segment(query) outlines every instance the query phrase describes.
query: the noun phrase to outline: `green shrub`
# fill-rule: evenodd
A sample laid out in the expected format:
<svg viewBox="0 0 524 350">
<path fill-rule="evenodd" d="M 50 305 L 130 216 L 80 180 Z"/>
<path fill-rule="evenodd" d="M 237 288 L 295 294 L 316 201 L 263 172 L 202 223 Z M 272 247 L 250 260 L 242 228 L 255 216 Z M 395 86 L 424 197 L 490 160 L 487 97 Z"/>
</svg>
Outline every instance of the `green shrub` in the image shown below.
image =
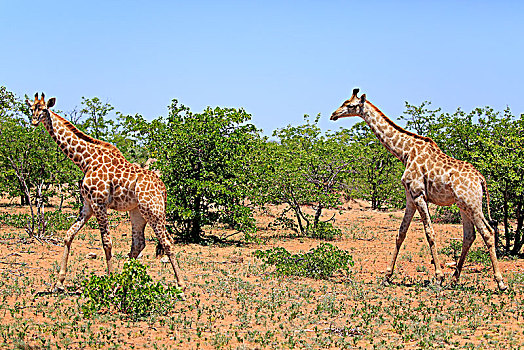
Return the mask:
<svg viewBox="0 0 524 350">
<path fill-rule="evenodd" d="M 5 225 L 8 226 L 16 228 L 25 228 L 29 219 L 30 219 L 30 215 L 22 213 L 16 214 L 15 214 L 4 213 L 0 214 L 0 223 Z"/>
<path fill-rule="evenodd" d="M 312 238 L 327 240 L 333 240 L 342 235 L 342 233 L 340 229 L 333 226 L 331 222 L 318 221 L 317 225 L 308 232 L 308 236 Z"/>
<path fill-rule="evenodd" d="M 46 232 L 55 232 L 58 230 L 67 230 L 73 224 L 76 217 L 72 215 L 64 213 L 58 210 L 53 211 L 44 212 L 44 216 L 47 227 L 46 228 Z M 0 223 L 16 228 L 26 228 L 28 224 L 31 220 L 31 214 L 23 213 L 16 213 L 12 214 L 4 213 L 0 215 Z"/>
<path fill-rule="evenodd" d="M 75 221 L 76 219 L 76 214 L 67 214 L 59 210 L 56 210 L 51 212 L 47 212 L 44 214 L 47 222 L 48 222 L 48 227 L 54 232 L 58 230 L 68 230 Z"/>
<path fill-rule="evenodd" d="M 489 255 L 484 247 L 477 247 L 477 248 L 469 250 L 466 260 L 467 261 L 481 264 L 487 267 L 491 262 Z M 454 239 L 449 243 L 449 245 L 441 249 L 441 253 L 453 258 L 456 261 L 458 261 L 462 250 L 462 242 Z"/>
<path fill-rule="evenodd" d="M 354 265 L 351 255 L 346 251 L 340 249 L 328 243 L 321 243 L 317 248 L 313 248 L 309 252 L 293 254 L 289 253 L 286 249 L 279 247 L 263 251 L 258 250 L 253 253 L 258 258 L 263 259 L 264 263 L 276 266 L 276 273 L 280 275 L 289 275 L 309 277 L 320 279 L 327 278 L 333 276 L 334 272 L 338 270 L 349 272 L 350 267 Z"/>
<path fill-rule="evenodd" d="M 82 283 L 83 290 L 82 294 L 86 301 L 81 307 L 84 314 L 87 318 L 96 313 L 105 313 L 111 311 L 115 311 L 123 314 L 133 319 L 137 319 L 153 315 L 165 315 L 172 309 L 182 291 L 175 287 L 165 287 L 159 282 L 153 283 L 152 278 L 146 273 L 146 267 L 136 260 L 132 259 L 124 263 L 123 272 L 100 276 L 92 275 Z"/>
<path fill-rule="evenodd" d="M 462 242 L 459 241 L 455 239 L 452 239 L 448 245 L 444 247 L 440 250 L 440 253 L 452 258 L 453 258 L 453 260 L 457 261 L 460 256 L 462 248 Z"/>
<path fill-rule="evenodd" d="M 437 206 L 434 215 L 432 216 L 432 220 L 434 223 L 451 224 L 457 224 L 461 223 L 461 217 L 459 208 L 455 205 L 450 206 Z"/>
</svg>

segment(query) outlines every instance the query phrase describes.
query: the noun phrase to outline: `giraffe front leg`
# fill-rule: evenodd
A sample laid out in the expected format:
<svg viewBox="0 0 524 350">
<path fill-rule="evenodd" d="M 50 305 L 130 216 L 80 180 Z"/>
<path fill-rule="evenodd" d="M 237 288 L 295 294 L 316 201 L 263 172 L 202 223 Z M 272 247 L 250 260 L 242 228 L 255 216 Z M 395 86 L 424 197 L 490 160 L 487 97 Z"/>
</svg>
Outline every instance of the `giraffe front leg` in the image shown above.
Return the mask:
<svg viewBox="0 0 524 350">
<path fill-rule="evenodd" d="M 435 234 L 432 226 L 429 212 L 425 196 L 422 194 L 417 197 L 413 199 L 416 207 L 420 214 L 423 222 L 425 232 L 429 246 L 432 257 L 433 262 L 435 269 L 435 273 L 437 281 L 441 286 L 444 279 L 444 275 L 442 271 L 440 261 L 438 257 L 437 249 L 435 239 Z"/>
<path fill-rule="evenodd" d="M 93 204 L 92 207 L 93 211 L 98 223 L 100 231 L 102 244 L 105 254 L 107 265 L 107 270 L 108 274 L 113 273 L 112 258 L 112 241 L 108 230 L 107 207 L 105 204 Z"/>
<path fill-rule="evenodd" d="M 84 201 L 84 204 L 74 224 L 70 227 L 65 236 L 64 241 L 64 249 L 61 261 L 60 271 L 59 272 L 57 281 L 55 284 L 54 289 L 57 291 L 63 291 L 64 289 L 63 283 L 65 279 L 67 271 L 68 255 L 69 257 L 70 248 L 73 240 L 78 231 L 80 230 L 93 214 L 92 208 L 88 203 Z"/>
<path fill-rule="evenodd" d="M 414 214 L 416 209 L 413 200 L 407 194 L 406 207 L 405 213 L 396 238 L 396 242 L 395 247 L 391 261 L 386 271 L 385 278 L 385 283 L 389 282 L 393 274 L 394 268 L 399 251 L 405 238 Z"/>
</svg>

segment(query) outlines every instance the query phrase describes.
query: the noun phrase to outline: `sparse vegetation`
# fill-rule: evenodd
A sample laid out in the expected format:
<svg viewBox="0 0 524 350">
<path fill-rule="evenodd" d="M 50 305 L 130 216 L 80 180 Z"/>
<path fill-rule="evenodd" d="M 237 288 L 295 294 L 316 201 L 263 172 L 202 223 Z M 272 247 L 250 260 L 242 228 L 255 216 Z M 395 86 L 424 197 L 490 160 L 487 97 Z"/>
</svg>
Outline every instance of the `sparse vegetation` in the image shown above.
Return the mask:
<svg viewBox="0 0 524 350">
<path fill-rule="evenodd" d="M 173 309 L 174 305 L 182 291 L 174 287 L 167 287 L 158 282 L 154 283 L 152 279 L 146 272 L 146 266 L 133 259 L 125 262 L 123 268 L 122 272 L 108 275 L 98 276 L 94 274 L 82 282 L 82 296 L 87 300 L 82 304 L 81 309 L 85 316 L 89 317 L 95 314 L 100 314 L 117 312 L 135 320 L 153 315 L 165 315 Z"/>
<path fill-rule="evenodd" d="M 485 266 L 490 266 L 491 262 L 489 256 L 489 255 L 484 246 L 479 247 L 470 248 L 466 261 L 477 263 L 481 264 Z M 462 242 L 453 238 L 448 245 L 441 249 L 441 253 L 446 255 L 452 258 L 457 262 L 459 258 L 462 250 Z"/>
<path fill-rule="evenodd" d="M 190 193 L 208 210 L 192 240 L 209 244 L 176 244 L 177 258 L 188 279 L 187 301 L 179 302 L 169 266 L 154 257 L 152 232 L 146 231 L 147 246 L 139 261 L 126 261 L 131 229 L 127 216 L 110 213 L 116 273 L 108 276 L 95 220 L 91 220 L 77 236 L 70 257 L 66 294 L 50 294 L 57 276 L 62 248 L 53 240 L 33 240 L 25 229 L 30 218 L 46 232 L 36 232 L 60 239 L 74 218 L 77 175 L 48 139 L 39 139 L 35 147 L 50 154 L 35 153 L 47 163 L 28 175 L 27 191 L 22 188 L 6 154 L 23 156 L 11 150 L 9 127 L 23 137 L 42 134 L 28 126 L 21 102 L 4 88 L 0 96 L 0 187 L 2 203 L 0 225 L 0 348 L 30 349 L 81 348 L 237 349 L 368 348 L 380 349 L 423 348 L 522 348 L 524 309 L 524 266 L 518 258 L 522 243 L 522 139 L 522 119 L 485 109 L 446 115 L 420 107 L 407 106 L 408 128 L 434 138 L 447 153 L 472 162 L 487 178 L 492 199 L 492 215 L 502 223 L 499 247 L 514 260 L 502 259 L 501 266 L 510 288 L 502 293 L 495 288 L 485 247 L 472 246 L 459 285 L 433 285 L 427 245 L 421 223 L 414 219 L 390 286 L 382 285 L 383 271 L 403 213 L 348 209 L 344 197 L 367 199 L 374 209 L 395 208 L 403 197 L 399 184 L 399 163 L 391 158 L 362 124 L 347 132 L 323 134 L 308 118 L 302 126 L 289 126 L 276 131 L 277 142 L 264 139 L 248 122 L 249 116 L 241 109 L 210 108 L 193 115 L 174 102 L 168 119 L 146 122 L 136 117 L 118 115 L 117 119 L 108 119 L 113 107 L 95 98 L 83 98 L 80 112 L 69 112 L 69 119 L 80 122 L 85 130 L 118 145 L 130 160 L 141 163 L 147 158 L 159 156 L 156 165 L 166 177 L 172 205 L 189 226 L 196 217 L 196 201 L 186 211 L 174 196 Z M 435 225 L 447 280 L 461 251 L 460 225 Z M 221 117 L 234 119 L 232 124 L 221 124 L 227 133 L 206 134 L 206 126 L 216 126 Z M 435 213 L 447 222 L 457 222 L 457 209 Z M 191 157 L 193 166 L 206 165 L 200 169 L 182 167 L 184 158 Z M 174 157 L 186 147 L 192 152 L 170 164 Z M 135 126 L 143 122 L 144 131 L 157 132 L 150 139 Z M 195 176 L 184 182 L 177 178 L 183 171 Z M 166 127 L 169 123 L 183 127 L 178 134 Z M 45 209 L 31 216 L 29 204 Z M 245 127 L 246 134 L 237 135 L 233 129 Z M 168 141 L 179 150 L 162 146 Z M 262 249 L 263 243 L 280 248 Z M 34 168 L 34 159 L 23 166 Z M 336 239 L 336 246 L 323 241 Z"/>
<path fill-rule="evenodd" d="M 352 257 L 348 252 L 344 251 L 329 243 L 321 243 L 317 248 L 313 248 L 309 252 L 303 253 L 292 254 L 283 248 L 275 248 L 263 251 L 259 250 L 255 251 L 254 255 L 263 260 L 266 264 L 275 265 L 277 275 L 294 276 L 302 276 L 316 278 L 327 278 L 332 276 L 338 269 L 349 273 L 351 268 L 354 264 Z"/>
</svg>

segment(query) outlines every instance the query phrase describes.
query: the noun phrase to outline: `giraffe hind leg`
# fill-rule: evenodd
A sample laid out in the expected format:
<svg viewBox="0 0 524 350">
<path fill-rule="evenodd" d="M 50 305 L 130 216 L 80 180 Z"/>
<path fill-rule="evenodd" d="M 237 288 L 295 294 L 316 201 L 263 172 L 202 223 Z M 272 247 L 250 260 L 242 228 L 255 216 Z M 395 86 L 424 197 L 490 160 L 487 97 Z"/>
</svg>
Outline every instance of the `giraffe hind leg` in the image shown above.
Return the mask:
<svg viewBox="0 0 524 350">
<path fill-rule="evenodd" d="M 158 203 L 164 203 L 156 201 L 154 205 L 139 202 L 138 208 L 143 218 L 145 218 L 153 230 L 160 244 L 163 248 L 171 263 L 175 276 L 177 286 L 184 290 L 186 287 L 182 274 L 175 256 L 172 244 L 167 234 L 164 210 L 164 206 Z"/>
<path fill-rule="evenodd" d="M 183 278 L 181 270 L 179 267 L 173 248 L 172 244 L 169 240 L 167 236 L 167 232 L 164 225 L 156 223 L 151 224 L 152 228 L 156 235 L 161 245 L 163 246 L 165 253 L 168 257 L 172 266 L 175 276 L 177 286 L 183 290 L 185 290 L 186 286 Z"/>
<path fill-rule="evenodd" d="M 505 285 L 499 266 L 496 254 L 495 239 L 495 232 L 484 217 L 482 211 L 473 214 L 473 221 L 476 228 L 481 235 L 483 239 L 488 250 L 489 255 L 491 260 L 494 273 L 494 278 L 497 283 L 499 290 L 503 291 L 507 289 L 507 285 Z"/>
<path fill-rule="evenodd" d="M 107 270 L 108 274 L 113 273 L 112 258 L 112 242 L 111 237 L 108 230 L 107 207 L 105 204 L 92 204 L 93 211 L 98 223 L 100 231 L 102 243 L 105 254 L 107 266 Z"/>
<path fill-rule="evenodd" d="M 454 283 L 458 283 L 459 278 L 466 258 L 469 250 L 476 237 L 475 228 L 473 223 L 468 214 L 466 210 L 460 208 L 460 213 L 462 218 L 463 228 L 463 242 L 462 247 L 461 254 L 456 266 L 456 269 L 453 275 L 454 279 Z"/>
<path fill-rule="evenodd" d="M 435 239 L 435 235 L 434 230 L 432 226 L 429 212 L 426 199 L 425 200 L 424 195 L 419 195 L 414 201 L 418 211 L 422 219 L 426 236 L 428 242 L 434 265 L 436 278 L 438 283 L 443 284 L 444 276 L 438 256 L 436 244 Z"/>
<path fill-rule="evenodd" d="M 131 249 L 129 254 L 129 258 L 137 258 L 145 247 L 145 240 L 144 233 L 145 227 L 147 222 L 142 216 L 137 208 L 129 211 L 130 219 L 132 227 L 132 244 Z"/>
</svg>

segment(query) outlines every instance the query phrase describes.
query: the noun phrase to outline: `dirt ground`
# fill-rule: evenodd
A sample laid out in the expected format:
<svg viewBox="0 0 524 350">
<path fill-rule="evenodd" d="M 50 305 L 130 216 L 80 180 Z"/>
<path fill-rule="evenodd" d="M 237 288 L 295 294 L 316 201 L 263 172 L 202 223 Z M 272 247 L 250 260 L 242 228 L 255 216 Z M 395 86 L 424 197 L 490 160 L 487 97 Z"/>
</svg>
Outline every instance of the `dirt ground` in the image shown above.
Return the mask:
<svg viewBox="0 0 524 350">
<path fill-rule="evenodd" d="M 351 253 L 355 263 L 349 275 L 338 274 L 329 280 L 276 276 L 271 268 L 252 255 L 255 250 L 282 246 L 291 252 L 306 251 L 317 246 L 322 241 L 308 238 L 293 238 L 286 232 L 266 228 L 272 216 L 257 216 L 258 243 L 244 243 L 240 235 L 229 238 L 231 243 L 208 245 L 185 244 L 176 246 L 177 256 L 188 286 L 186 301 L 179 301 L 173 313 L 136 322 L 130 321 L 117 314 L 105 314 L 86 319 L 81 311 L 82 298 L 77 294 L 38 294 L 49 290 L 55 282 L 62 250 L 62 246 L 28 239 L 23 230 L 4 225 L 0 227 L 0 348 L 37 349 L 111 348 L 132 349 L 146 348 L 189 349 L 266 349 L 375 348 L 379 349 L 416 348 L 444 348 L 515 349 L 524 347 L 524 260 L 501 259 L 500 265 L 510 289 L 501 293 L 497 290 L 490 265 L 466 262 L 459 286 L 449 286 L 454 262 L 450 256 L 439 254 L 447 278 L 443 288 L 434 283 L 434 270 L 420 219 L 415 217 L 399 255 L 392 284 L 385 286 L 380 282 L 393 251 L 395 237 L 403 215 L 402 211 L 371 211 L 364 202 L 352 202 L 339 211 L 325 211 L 326 218 L 335 215 L 335 225 L 342 230 L 342 236 L 330 243 Z M 91 273 L 104 274 L 106 267 L 98 231 L 85 226 L 73 242 L 66 285 L 73 291 Z M 148 243 L 141 257 L 153 279 L 174 283 L 171 267 L 156 258 L 152 232 L 146 228 Z M 116 268 L 121 269 L 131 245 L 130 224 L 123 216 L 112 230 Z M 461 225 L 435 224 L 438 249 L 448 247 L 451 241 L 462 237 Z M 4 203 L 0 210 L 9 213 L 24 212 L 28 209 Z M 480 237 L 472 248 L 484 247 Z M 215 229 L 211 233 L 218 236 L 228 233 Z"/>
</svg>

